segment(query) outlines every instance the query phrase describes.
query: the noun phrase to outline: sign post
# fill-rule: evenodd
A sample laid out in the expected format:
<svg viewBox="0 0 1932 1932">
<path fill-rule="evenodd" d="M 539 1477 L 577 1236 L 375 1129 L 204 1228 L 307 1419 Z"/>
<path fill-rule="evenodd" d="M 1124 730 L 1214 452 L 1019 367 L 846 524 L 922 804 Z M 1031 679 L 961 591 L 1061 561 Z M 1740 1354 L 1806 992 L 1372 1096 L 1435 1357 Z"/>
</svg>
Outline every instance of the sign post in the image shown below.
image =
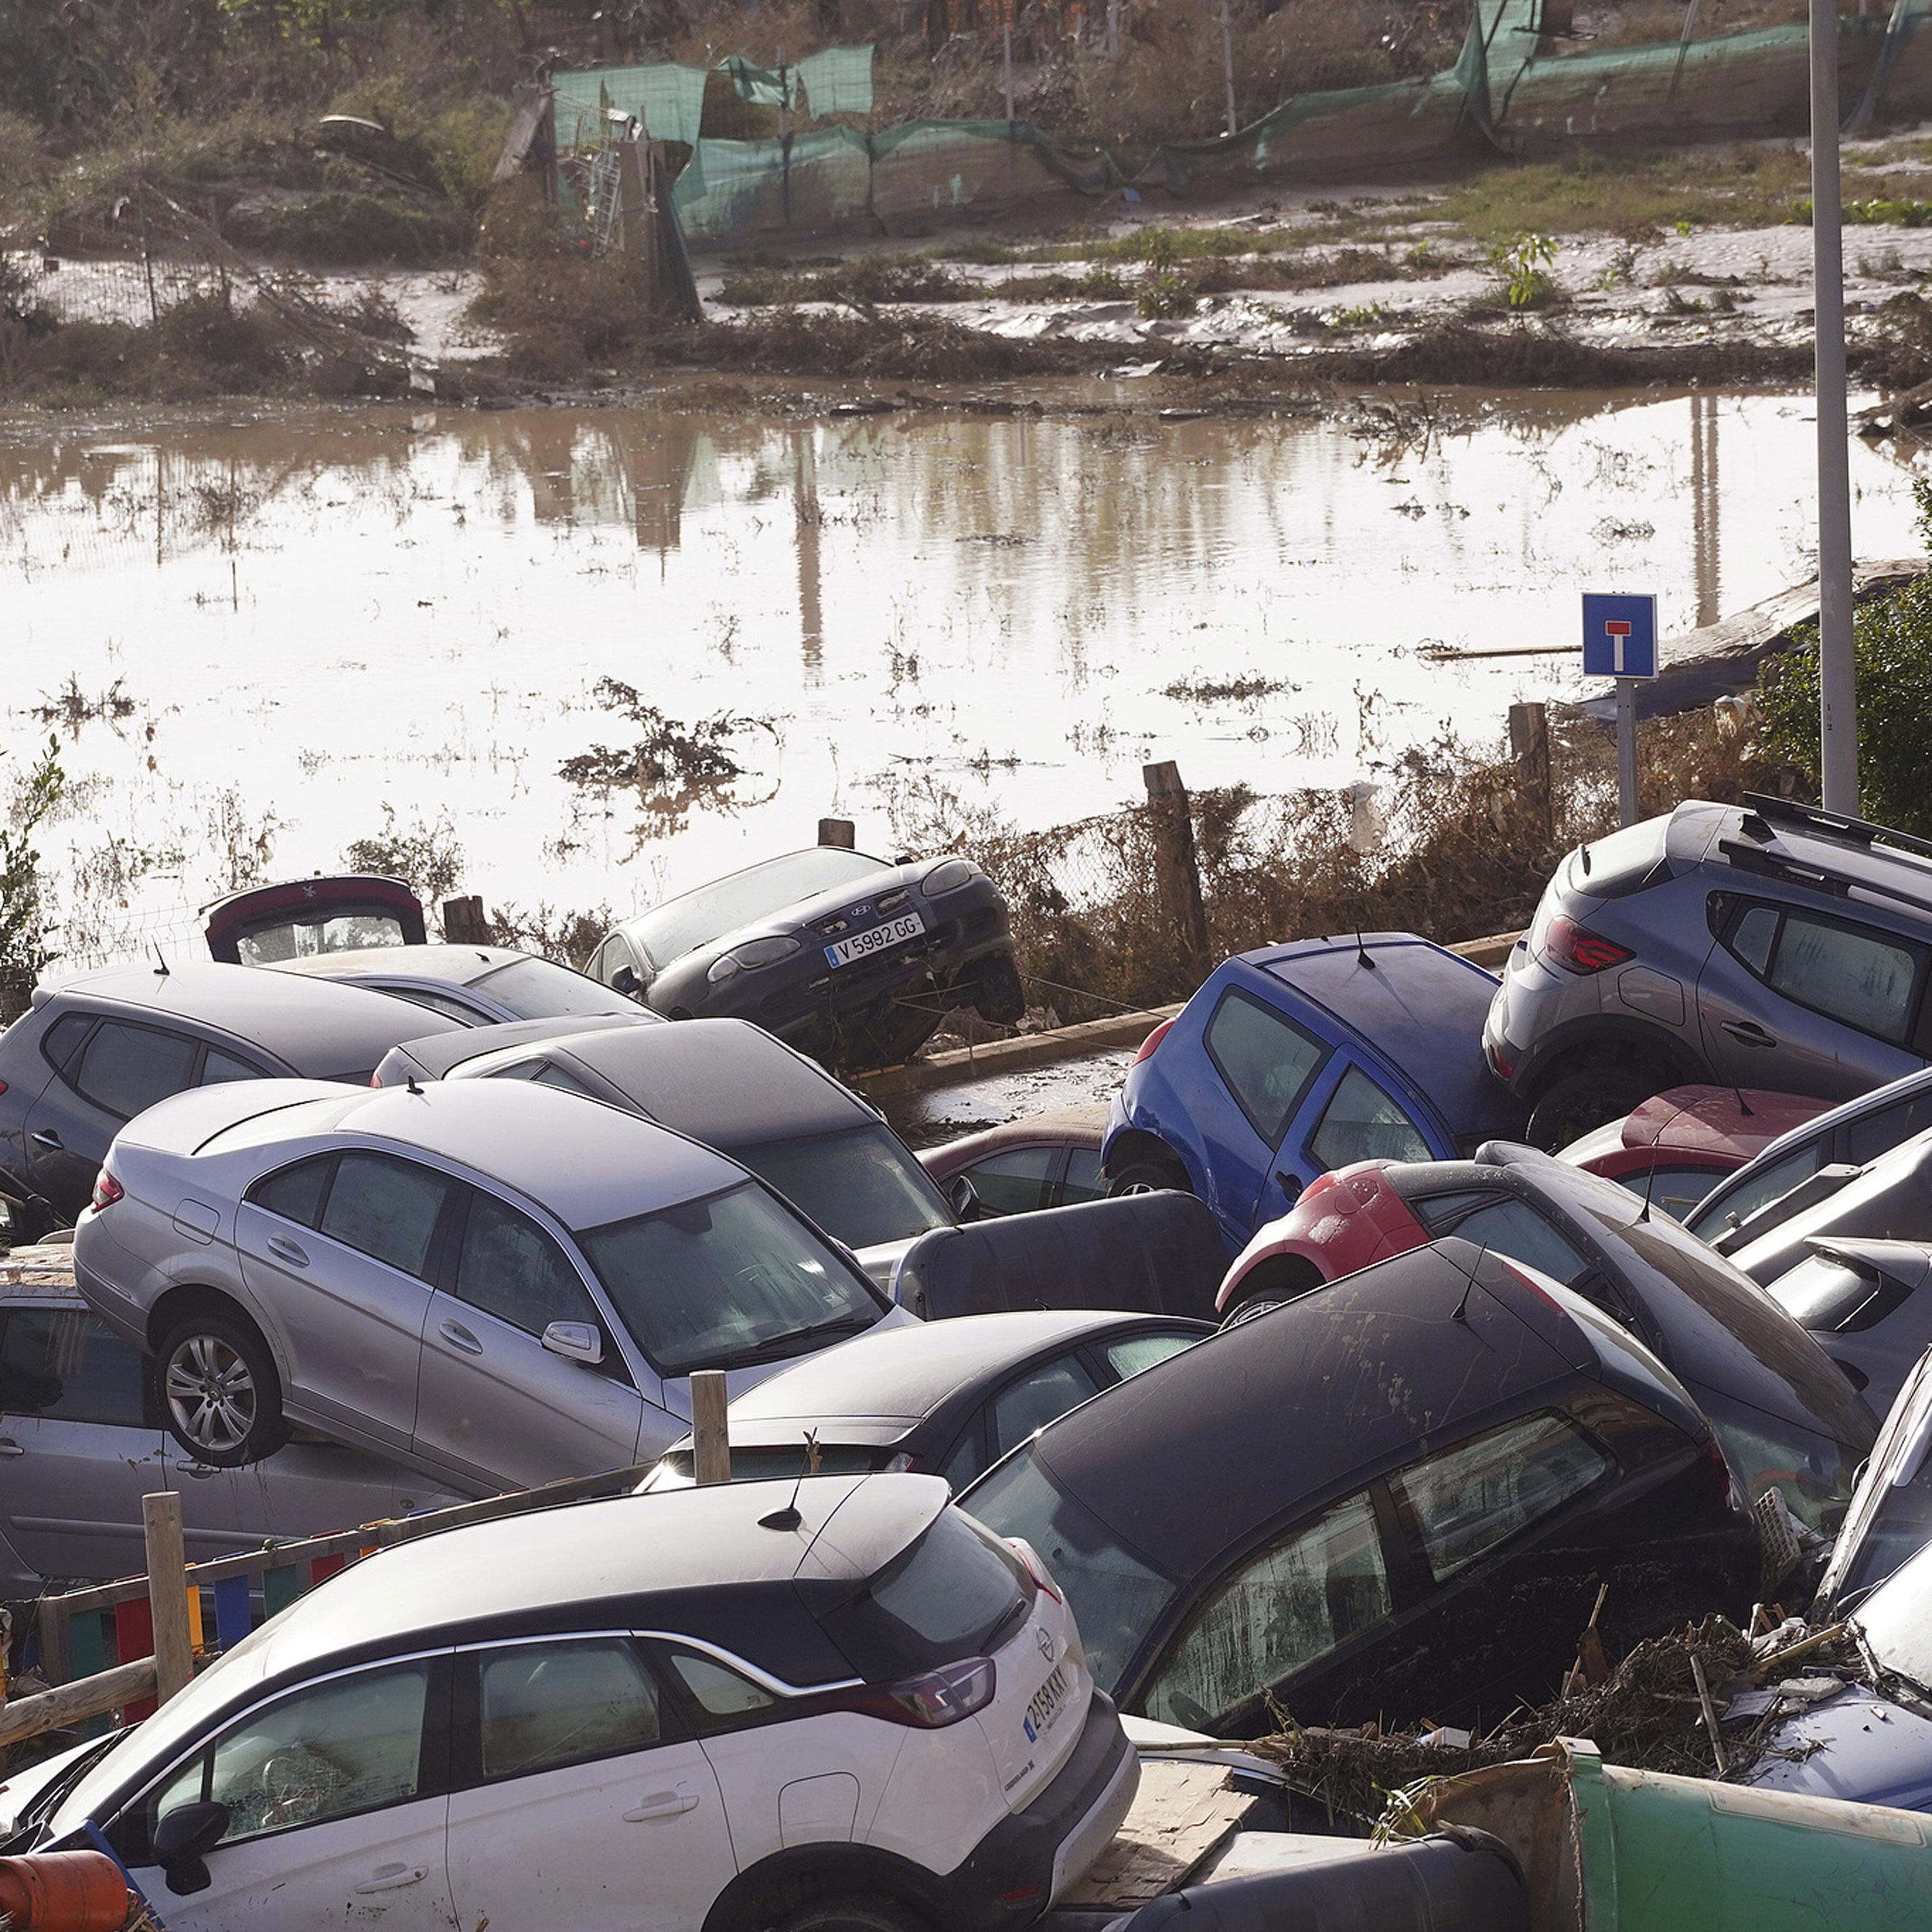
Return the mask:
<svg viewBox="0 0 1932 1932">
<path fill-rule="evenodd" d="M 1657 676 L 1656 603 L 1654 595 L 1586 593 L 1582 596 L 1583 668 L 1586 676 L 1611 676 L 1616 680 L 1616 724 L 1618 756 L 1620 822 L 1627 826 L 1636 822 L 1639 813 L 1636 764 L 1636 691 L 1638 681 Z"/>
</svg>

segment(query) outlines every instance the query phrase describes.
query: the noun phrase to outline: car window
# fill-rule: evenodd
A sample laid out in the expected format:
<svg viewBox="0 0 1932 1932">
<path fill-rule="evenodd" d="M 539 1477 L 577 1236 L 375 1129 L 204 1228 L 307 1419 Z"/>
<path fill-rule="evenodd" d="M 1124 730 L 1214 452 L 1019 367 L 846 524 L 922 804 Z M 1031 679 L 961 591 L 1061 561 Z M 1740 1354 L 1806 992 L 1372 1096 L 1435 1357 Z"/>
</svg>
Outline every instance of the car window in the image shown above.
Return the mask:
<svg viewBox="0 0 1932 1932">
<path fill-rule="evenodd" d="M 1737 920 L 1728 943 L 1732 951 L 1761 977 L 1766 974 L 1778 928 L 1778 914 L 1775 908 L 1756 904 L 1748 908 Z"/>
<path fill-rule="evenodd" d="M 1035 1211 L 1044 1205 L 1044 1188 L 1054 1160 L 1054 1150 L 1049 1148 L 1022 1148 L 995 1153 L 961 1171 L 969 1178 L 983 1208 L 990 1213 L 1000 1215 Z"/>
<path fill-rule="evenodd" d="M 1880 932 L 1829 920 L 1798 910 L 1751 905 L 1737 916 L 1725 944 L 1756 975 L 1780 994 L 1870 1034 L 1902 1045 L 1906 1036 L 1925 952 Z"/>
<path fill-rule="evenodd" d="M 1108 1192 L 1101 1171 L 1101 1156 L 1097 1150 L 1077 1147 L 1070 1150 L 1067 1166 L 1060 1186 L 1060 1204 L 1076 1204 L 1104 1198 Z"/>
<path fill-rule="evenodd" d="M 1844 1159 L 1853 1164 L 1862 1165 L 1932 1126 L 1932 1089 L 1912 1094 L 1847 1123 L 1843 1129 Z"/>
<path fill-rule="evenodd" d="M 997 1394 L 990 1406 L 993 1429 L 993 1455 L 1001 1456 L 1097 1391 L 1096 1385 L 1084 1367 L 1070 1358 L 1036 1366 Z"/>
<path fill-rule="evenodd" d="M 1409 1162 L 1426 1161 L 1432 1152 L 1416 1124 L 1404 1109 L 1358 1066 L 1352 1065 L 1340 1082 L 1324 1110 L 1310 1144 L 1316 1156 L 1330 1170 L 1359 1161 L 1376 1159 Z"/>
<path fill-rule="evenodd" d="M 1301 1096 L 1327 1054 L 1324 1046 L 1288 1020 L 1238 990 L 1230 990 L 1222 998 L 1204 1029 L 1204 1040 L 1211 1061 L 1251 1124 L 1270 1148 L 1278 1144 Z"/>
<path fill-rule="evenodd" d="M 208 1048 L 202 1066 L 199 1084 L 206 1086 L 269 1077 L 266 1069 L 212 1046 Z"/>
<path fill-rule="evenodd" d="M 1430 1458 L 1394 1478 L 1391 1484 L 1399 1514 L 1423 1547 L 1433 1577 L 1439 1584 L 1590 1486 L 1615 1468 L 1612 1459 L 1570 1423 L 1547 1414 L 1514 1423 Z"/>
<path fill-rule="evenodd" d="M 0 1317 L 0 1414 L 133 1427 L 144 1423 L 142 1365 L 140 1355 L 94 1316 L 82 1310 L 16 1309 Z"/>
<path fill-rule="evenodd" d="M 417 1796 L 430 1664 L 423 1661 L 358 1673 L 301 1692 L 244 1717 L 194 1762 L 159 1790 L 152 1810 L 155 1822 L 176 1805 L 204 1798 L 228 1806 L 230 1821 L 220 1842 L 227 1844 L 404 1802 Z"/>
<path fill-rule="evenodd" d="M 421 1276 L 425 1274 L 432 1238 L 450 1184 L 445 1177 L 412 1163 L 374 1154 L 352 1152 L 342 1155 L 320 1221 L 320 1232 L 406 1273 Z"/>
<path fill-rule="evenodd" d="M 335 1165 L 335 1156 L 326 1155 L 297 1163 L 257 1181 L 248 1192 L 247 1199 L 260 1208 L 312 1229 L 316 1226 L 330 1177 Z"/>
<path fill-rule="evenodd" d="M 1539 1270 L 1565 1286 L 1574 1286 L 1592 1269 L 1590 1261 L 1533 1209 L 1513 1197 L 1481 1190 L 1418 1201 L 1414 1205 L 1432 1235 L 1454 1232 L 1459 1237 Z"/>
<path fill-rule="evenodd" d="M 1280 1684 L 1391 1615 L 1392 1605 L 1375 1514 L 1367 1496 L 1350 1498 L 1241 1564 L 1219 1584 L 1158 1666 L 1145 1699 L 1147 1714 L 1156 1720 L 1209 1729 L 1268 1687 Z"/>
<path fill-rule="evenodd" d="M 478 1666 L 478 1704 L 481 1769 L 486 1779 L 516 1776 L 648 1748 L 661 1741 L 662 1727 L 658 1692 L 633 1644 L 622 1639 L 610 1638 L 522 1645 L 482 1654 Z"/>
<path fill-rule="evenodd" d="M 393 998 L 450 1018 L 466 1027 L 474 1027 L 493 1018 L 475 1006 L 447 994 L 415 983 L 384 983 L 378 989 Z"/>
<path fill-rule="evenodd" d="M 71 1083 L 86 1099 L 120 1118 L 130 1118 L 161 1100 L 185 1089 L 190 1084 L 200 1042 L 191 1038 L 151 1028 L 110 1020 L 101 1022 L 67 1074 Z"/>
<path fill-rule="evenodd" d="M 1132 1377 L 1186 1349 L 1202 1337 L 1198 1330 L 1165 1333 L 1154 1332 L 1118 1338 L 1100 1344 L 1100 1352 L 1122 1381 Z"/>
<path fill-rule="evenodd" d="M 472 983 L 478 992 L 500 1003 L 520 1018 L 530 1019 L 585 1016 L 630 1016 L 635 1012 L 634 1003 L 587 976 L 548 959 L 529 956 L 495 969 Z"/>
<path fill-rule="evenodd" d="M 472 1194 L 460 1250 L 454 1292 L 461 1300 L 538 1337 L 552 1322 L 570 1322 L 604 1325 L 590 1293 L 556 1241 L 529 1217 L 486 1193 Z"/>
<path fill-rule="evenodd" d="M 260 966 L 338 952 L 401 945 L 406 942 L 400 921 L 392 915 L 370 910 L 314 915 L 259 927 L 237 936 L 238 956 L 242 964 Z"/>
<path fill-rule="evenodd" d="M 95 1021 L 93 1015 L 86 1013 L 68 1013 L 58 1018 L 49 1029 L 41 1043 L 44 1054 L 56 1069 L 63 1070 Z"/>
<path fill-rule="evenodd" d="M 763 1178 L 823 1228 L 852 1248 L 862 1248 L 903 1240 L 951 1223 L 955 1217 L 934 1182 L 889 1128 L 871 1125 L 730 1149 L 733 1156 Z"/>
<path fill-rule="evenodd" d="M 1628 1172 L 1616 1177 L 1619 1184 L 1642 1198 L 1648 1199 L 1655 1210 L 1670 1214 L 1673 1219 L 1683 1221 L 1722 1177 L 1721 1171 L 1708 1167 L 1659 1166 L 1648 1169 Z"/>
<path fill-rule="evenodd" d="M 983 1450 L 981 1426 L 984 1412 L 976 1414 L 963 1435 L 938 1472 L 956 1494 L 986 1470 L 988 1462 Z"/>
<path fill-rule="evenodd" d="M 740 1673 L 714 1659 L 694 1652 L 675 1648 L 670 1653 L 672 1667 L 700 1708 L 710 1717 L 726 1719 L 740 1718 L 770 1708 L 776 1701 L 772 1694 Z"/>
<path fill-rule="evenodd" d="M 682 1375 L 697 1367 L 770 1360 L 805 1352 L 814 1336 L 830 1340 L 872 1325 L 882 1311 L 862 1279 L 759 1184 L 748 1180 L 723 1192 L 584 1233 L 579 1243 L 632 1336 L 661 1374 Z"/>
<path fill-rule="evenodd" d="M 1825 1164 L 1828 1140 L 1822 1136 L 1765 1165 L 1742 1170 L 1736 1184 L 1703 1203 L 1688 1219 L 1687 1226 L 1700 1237 L 1711 1240 L 1721 1234 L 1726 1226 L 1742 1222 L 1792 1190 Z"/>
</svg>

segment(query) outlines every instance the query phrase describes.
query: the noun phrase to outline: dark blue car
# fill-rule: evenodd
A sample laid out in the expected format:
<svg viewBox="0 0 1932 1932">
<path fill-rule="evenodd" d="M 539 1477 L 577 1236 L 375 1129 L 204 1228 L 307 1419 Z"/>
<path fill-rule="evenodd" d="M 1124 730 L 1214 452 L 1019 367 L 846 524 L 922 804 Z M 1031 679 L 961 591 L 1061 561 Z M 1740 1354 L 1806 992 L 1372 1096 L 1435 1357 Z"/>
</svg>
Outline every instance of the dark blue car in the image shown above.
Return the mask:
<svg viewBox="0 0 1932 1932">
<path fill-rule="evenodd" d="M 1102 1155 L 1113 1192 L 1168 1186 L 1192 1190 L 1212 1207 L 1232 1252 L 1282 1213 L 1320 1173 L 1364 1160 L 1424 1160 L 1469 1156 L 1484 1139 L 1521 1136 L 1524 1110 L 1485 1067 L 1480 1036 L 1497 979 L 1469 961 L 1412 934 L 1381 934 L 1298 941 L 1235 956 L 1217 968 L 1176 1017 L 1148 1037 L 1112 1106 Z"/>
</svg>

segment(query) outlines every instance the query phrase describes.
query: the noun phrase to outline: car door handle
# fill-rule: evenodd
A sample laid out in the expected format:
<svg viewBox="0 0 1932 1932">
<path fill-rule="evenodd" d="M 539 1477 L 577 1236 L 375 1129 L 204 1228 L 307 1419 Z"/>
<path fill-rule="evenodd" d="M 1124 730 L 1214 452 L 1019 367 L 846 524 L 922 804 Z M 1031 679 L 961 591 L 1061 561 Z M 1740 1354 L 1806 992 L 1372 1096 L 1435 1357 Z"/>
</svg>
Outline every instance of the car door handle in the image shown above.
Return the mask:
<svg viewBox="0 0 1932 1932">
<path fill-rule="evenodd" d="M 1778 1044 L 1776 1039 L 1755 1022 L 1747 1021 L 1727 1021 L 1721 1023 L 1723 1030 L 1741 1043 L 1758 1048 L 1774 1048 Z"/>
<path fill-rule="evenodd" d="M 10 1458 L 22 1456 L 26 1453 L 22 1447 L 10 1438 L 0 1437 L 0 1458 Z"/>
<path fill-rule="evenodd" d="M 352 1888 L 357 1895 L 364 1895 L 396 1890 L 422 1882 L 428 1875 L 428 1868 L 397 1866 L 378 1868 L 370 1879 Z"/>
<path fill-rule="evenodd" d="M 58 1133 L 50 1130 L 33 1130 L 30 1137 L 35 1144 L 51 1150 L 64 1151 L 64 1144 Z"/>
<path fill-rule="evenodd" d="M 1292 1203 L 1298 1198 L 1304 1185 L 1298 1178 L 1277 1169 L 1274 1177 L 1286 1200 Z"/>
<path fill-rule="evenodd" d="M 484 1352 L 483 1346 L 476 1336 L 464 1326 L 452 1320 L 447 1320 L 440 1324 L 440 1332 L 442 1337 L 455 1348 L 465 1353 L 479 1356 Z"/>
<path fill-rule="evenodd" d="M 267 1246 L 272 1252 L 296 1267 L 306 1268 L 309 1264 L 305 1252 L 294 1241 L 282 1236 L 272 1234 L 268 1238 Z"/>
<path fill-rule="evenodd" d="M 638 1822 L 680 1815 L 694 1809 L 700 1802 L 697 1794 L 677 1790 L 652 1794 L 644 1799 L 639 1806 L 622 1814 L 625 1822 Z"/>
</svg>

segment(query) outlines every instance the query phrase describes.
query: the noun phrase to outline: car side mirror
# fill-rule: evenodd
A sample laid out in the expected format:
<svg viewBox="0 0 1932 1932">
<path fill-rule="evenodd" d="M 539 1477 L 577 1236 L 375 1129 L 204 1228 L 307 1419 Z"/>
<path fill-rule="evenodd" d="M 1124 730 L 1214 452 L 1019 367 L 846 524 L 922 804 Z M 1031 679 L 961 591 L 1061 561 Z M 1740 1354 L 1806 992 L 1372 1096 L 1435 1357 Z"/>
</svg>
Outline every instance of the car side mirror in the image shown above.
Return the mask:
<svg viewBox="0 0 1932 1932">
<path fill-rule="evenodd" d="M 178 1895 L 188 1895 L 207 1889 L 212 1881 L 205 1858 L 219 1843 L 231 1822 L 230 1808 L 217 1801 L 181 1805 L 166 1814 L 154 1827 L 152 1844 L 154 1857 L 164 1870 L 170 1891 Z"/>
<path fill-rule="evenodd" d="M 610 982 L 612 989 L 626 997 L 636 998 L 641 996 L 643 986 L 634 969 L 628 964 L 621 964 L 613 972 Z"/>
<path fill-rule="evenodd" d="M 958 1221 L 963 1224 L 975 1222 L 982 1216 L 983 1205 L 969 1176 L 963 1173 L 956 1175 L 946 1186 L 947 1197 Z"/>
<path fill-rule="evenodd" d="M 542 1336 L 542 1346 L 548 1352 L 594 1367 L 603 1361 L 603 1336 L 596 1324 L 574 1322 L 558 1322 L 548 1324 Z"/>
</svg>

